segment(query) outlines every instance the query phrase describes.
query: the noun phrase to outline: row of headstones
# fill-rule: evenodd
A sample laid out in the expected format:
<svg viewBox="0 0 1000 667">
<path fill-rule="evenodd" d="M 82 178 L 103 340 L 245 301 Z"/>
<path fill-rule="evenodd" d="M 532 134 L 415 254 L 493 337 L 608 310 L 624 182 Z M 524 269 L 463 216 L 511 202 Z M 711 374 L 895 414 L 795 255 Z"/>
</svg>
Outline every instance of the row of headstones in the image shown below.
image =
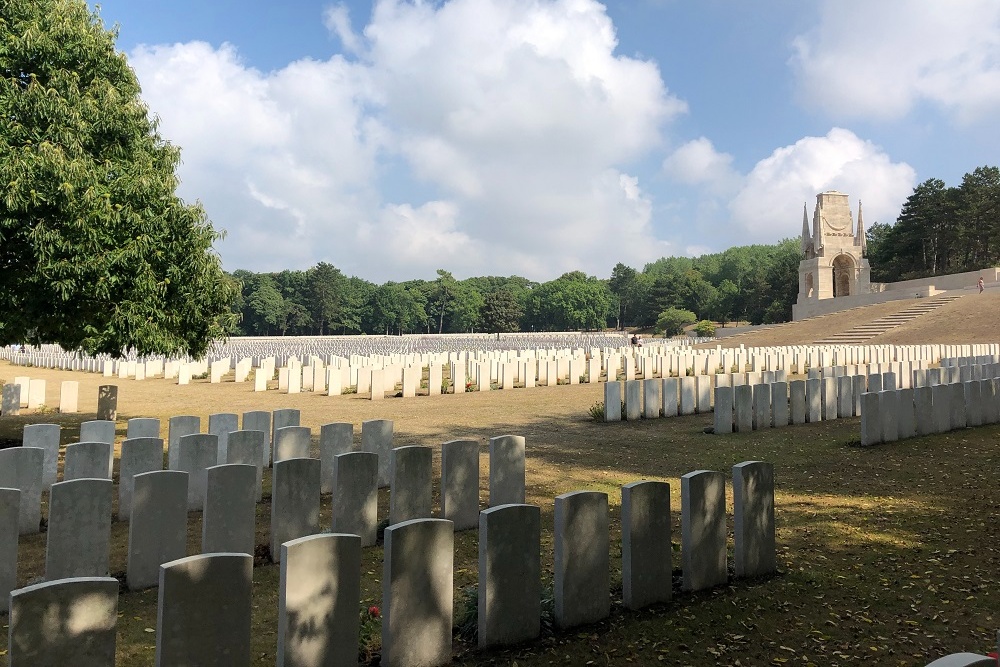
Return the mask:
<svg viewBox="0 0 1000 667">
<path fill-rule="evenodd" d="M 25 408 L 33 410 L 45 407 L 46 385 L 46 380 L 36 378 L 32 379 L 25 376 L 16 376 L 13 383 L 4 384 L 1 391 L 0 400 L 0 415 L 12 416 L 20 414 L 20 409 Z M 62 381 L 60 385 L 59 403 L 56 407 L 60 413 L 66 414 L 79 412 L 79 383 L 75 381 Z"/>
<path fill-rule="evenodd" d="M 946 349 L 958 349 L 942 346 L 853 346 L 849 347 L 803 346 L 768 348 L 737 348 L 723 349 L 720 345 L 712 350 L 687 350 L 673 351 L 665 355 L 659 352 L 632 351 L 636 364 L 633 369 L 628 363 L 622 366 L 625 380 L 636 379 L 637 374 L 646 379 L 674 375 L 716 376 L 728 373 L 734 369 L 741 374 L 748 368 L 752 372 L 760 373 L 768 371 L 798 374 L 809 374 L 810 378 L 825 377 L 835 367 L 841 369 L 836 374 L 865 375 L 890 371 L 909 378 L 912 370 L 925 367 L 941 358 L 940 353 Z M 997 361 L 1000 357 L 987 355 L 981 358 Z"/>
<path fill-rule="evenodd" d="M 911 371 L 912 376 L 899 376 L 893 372 L 874 373 L 869 375 L 851 375 L 849 366 L 842 375 L 839 367 L 833 367 L 831 375 L 826 373 L 826 369 L 805 381 L 780 382 L 752 386 L 720 387 L 715 390 L 714 411 L 714 434 L 724 434 L 845 418 L 863 416 L 863 396 L 867 393 L 903 390 L 912 392 L 916 388 L 928 388 L 956 381 L 960 374 L 958 367 L 946 367 L 930 369 L 916 368 Z M 985 375 L 988 369 L 984 367 L 967 367 L 970 374 Z M 908 386 L 899 387 L 899 381 Z M 1000 365 L 996 371 L 1000 376 Z"/>
<path fill-rule="evenodd" d="M 709 376 L 688 377 L 678 378 L 652 379 L 607 382 L 604 387 L 604 421 L 608 422 L 646 418 L 672 417 L 711 411 L 710 394 L 711 380 Z M 624 386 L 624 411 L 622 394 Z"/>
<path fill-rule="evenodd" d="M 795 355 L 795 363 L 805 367 L 823 367 L 841 365 L 872 363 L 886 363 L 896 361 L 916 361 L 923 360 L 933 364 L 946 357 L 992 356 L 1000 355 L 1000 344 L 975 344 L 869 345 L 802 345 L 767 347 L 750 347 L 745 349 L 746 353 L 754 355 Z"/>
<path fill-rule="evenodd" d="M 804 374 L 809 369 L 837 366 L 881 364 L 908 362 L 929 364 L 938 361 L 943 350 L 940 346 L 789 346 L 758 348 L 723 348 L 719 344 L 714 349 L 690 350 L 676 350 L 670 353 L 666 364 L 655 358 L 649 359 L 653 364 L 652 369 L 646 368 L 639 371 L 647 378 L 657 375 L 664 376 L 669 372 L 676 375 L 712 375 L 734 371 L 785 371 L 791 374 Z M 646 360 L 644 351 L 636 354 L 641 365 Z"/>
<path fill-rule="evenodd" d="M 713 388 L 732 388 L 731 392 L 724 392 L 727 410 L 733 413 L 737 401 L 760 403 L 763 410 L 766 393 L 772 403 L 779 402 L 784 389 L 786 404 L 788 391 L 786 370 L 756 371 L 642 380 L 626 380 L 623 386 L 616 382 L 605 385 L 605 421 L 645 419 L 709 412 L 714 410 Z M 886 364 L 839 366 L 808 370 L 807 400 L 803 421 L 796 421 L 799 412 L 792 407 L 791 423 L 795 424 L 858 415 L 859 397 L 847 398 L 847 392 L 858 392 L 857 386 L 867 387 L 866 382 L 880 382 L 884 368 L 909 369 L 910 365 L 924 362 L 890 362 Z M 958 376 L 958 368 L 931 369 L 913 368 L 913 383 L 939 383 L 942 377 Z M 760 396 L 751 399 L 748 388 L 736 392 L 736 387 L 750 385 L 771 385 L 776 382 L 786 386 L 756 390 Z M 832 390 L 845 398 L 831 398 L 828 410 L 826 395 Z M 732 432 L 724 426 L 728 416 L 721 414 L 719 419 L 724 433 Z M 787 420 L 782 423 L 780 417 L 772 425 L 788 425 Z M 838 400 L 844 403 L 843 409 L 834 407 Z M 870 368 L 879 371 L 870 375 L 865 372 Z M 624 404 L 624 408 L 620 413 L 615 407 Z M 816 392 L 814 400 L 810 387 Z M 815 401 L 819 401 L 817 414 Z"/>
<path fill-rule="evenodd" d="M 292 337 L 234 337 L 213 344 L 208 360 L 278 357 L 287 359 L 292 356 L 307 358 L 312 354 L 321 358 L 379 355 L 422 354 L 462 351 L 487 351 L 582 348 L 586 350 L 628 346 L 628 339 L 623 333 L 526 333 L 502 336 L 453 334 L 432 336 L 416 335 L 379 337 L 368 336 Z M 0 358 L 15 364 L 109 373 L 135 377 L 138 365 L 143 365 L 142 373 L 149 377 L 161 370 L 165 373 L 169 363 L 193 362 L 190 358 L 148 357 L 141 359 L 133 352 L 127 353 L 123 359 L 112 359 L 102 355 L 91 357 L 75 351 L 64 351 L 57 345 L 44 345 L 33 352 L 21 352 L 10 346 L 0 348 Z M 661 341 L 662 347 L 688 345 L 698 341 Z M 207 365 L 201 372 L 209 371 Z"/>
<path fill-rule="evenodd" d="M 861 396 L 861 444 L 866 446 L 983 425 L 1000 423 L 1000 378 L 985 379 L 905 389 L 890 389 L 866 393 Z"/>
<path fill-rule="evenodd" d="M 273 411 L 251 411 L 242 414 L 244 430 L 238 431 L 239 416 L 232 413 L 210 414 L 207 434 L 201 434 L 201 418 L 196 416 L 170 417 L 168 424 L 168 469 L 187 471 L 195 476 L 190 489 L 190 504 L 194 510 L 202 505 L 204 494 L 204 470 L 217 464 L 240 463 L 256 466 L 257 498 L 261 495 L 262 467 L 271 465 L 272 451 L 279 459 L 309 455 L 311 434 L 308 428 L 299 427 L 300 413 L 297 409 L 281 409 Z M 61 428 L 58 424 L 30 424 L 23 428 L 22 446 L 0 450 L 0 486 L 21 489 L 21 534 L 38 532 L 41 513 L 41 494 L 56 482 Z M 133 476 L 163 468 L 163 442 L 160 438 L 160 420 L 155 418 L 134 418 L 129 420 L 120 455 L 119 488 L 120 516 L 128 518 Z M 80 442 L 67 445 L 64 457 L 63 481 L 85 478 L 111 479 L 114 459 L 113 448 L 116 424 L 110 420 L 94 420 L 80 424 Z M 326 424 L 321 428 L 320 447 L 325 492 L 330 492 L 328 471 L 334 454 L 352 451 L 353 445 L 353 424 Z M 380 419 L 362 424 L 362 447 L 386 455 L 392 439 L 392 423 Z M 21 450 L 37 450 L 39 462 L 30 454 Z"/>
<path fill-rule="evenodd" d="M 859 416 L 861 412 L 861 395 L 865 392 L 896 388 L 896 374 L 891 372 L 862 375 L 850 374 L 864 366 L 817 369 L 810 379 L 785 382 L 784 371 L 740 374 L 721 374 L 714 377 L 717 384 L 711 401 L 711 376 L 706 376 L 628 381 L 624 383 L 624 410 L 620 382 L 609 383 L 605 386 L 604 421 L 630 419 L 668 417 L 715 411 L 714 433 L 725 434 Z M 911 384 L 915 386 L 929 386 L 958 377 L 959 367 L 946 367 L 939 369 L 914 369 Z M 968 375 L 992 372 L 993 367 L 964 366 Z"/>
<path fill-rule="evenodd" d="M 373 363 L 368 359 L 324 366 L 322 361 L 314 357 L 305 365 L 291 363 L 278 369 L 278 391 L 285 393 L 308 391 L 338 395 L 350 389 L 377 399 L 400 385 L 402 398 L 413 397 L 426 373 L 429 396 L 448 392 L 459 393 L 470 390 L 508 389 L 599 382 L 603 373 L 610 378 L 616 377 L 621 367 L 627 378 L 634 378 L 638 368 L 644 368 L 645 357 L 632 357 L 627 348 L 595 350 L 589 357 L 582 349 L 571 350 L 535 351 L 529 356 L 504 359 L 467 355 L 461 359 L 437 359 L 414 361 L 396 360 Z M 255 391 L 266 391 L 266 374 L 261 378 L 255 377 Z M 443 385 L 443 364 L 449 365 L 448 383 Z"/>
<path fill-rule="evenodd" d="M 21 408 L 36 409 L 44 406 L 46 386 L 46 380 L 18 376 L 13 383 L 4 384 L 0 390 L 0 416 L 19 416 Z M 115 419 L 117 415 L 117 385 L 101 385 L 98 391 L 98 400 L 97 415 L 99 419 Z M 75 381 L 63 381 L 60 386 L 60 401 L 58 407 L 59 413 L 78 413 L 79 383 Z"/>
<path fill-rule="evenodd" d="M 160 438 L 142 437 L 124 440 L 119 490 L 119 519 L 130 519 L 127 582 L 132 589 L 155 585 L 155 569 L 162 563 L 185 555 L 187 511 L 203 510 L 203 551 L 254 551 L 255 504 L 261 497 L 262 431 L 239 431 L 228 434 L 231 447 L 226 465 L 205 460 L 206 467 L 185 465 L 186 447 L 190 442 L 198 452 L 215 451 L 215 434 L 181 435 L 180 470 L 162 470 L 163 444 Z M 332 457 L 329 478 L 333 509 L 332 530 L 360 534 L 365 545 L 375 544 L 377 527 L 377 493 L 379 486 L 390 486 L 390 523 L 432 516 L 432 448 L 421 446 L 391 448 L 392 422 L 378 420 L 366 423 L 389 447 L 377 447 L 378 452 L 351 452 L 351 424 L 346 424 L 346 452 Z M 92 476 L 52 484 L 50 491 L 45 577 L 49 579 L 77 576 L 104 576 L 108 569 L 113 485 L 104 475 L 107 464 L 102 458 Z M 304 457 L 275 460 L 271 504 L 271 549 L 274 558 L 282 542 L 320 531 L 319 518 L 324 469 L 320 460 L 308 458 L 308 438 Z M 4 511 L 10 522 L 0 525 L 0 546 L 13 544 L 14 558 L 0 563 L 0 601 L 15 581 L 17 533 L 37 532 L 40 520 L 41 474 L 44 449 L 20 446 L 0 451 L 0 487 L 8 487 Z M 474 526 L 479 510 L 479 444 L 473 440 L 458 440 L 442 445 L 441 514 L 462 530 Z M 489 439 L 489 475 L 490 505 L 523 501 L 525 484 L 525 438 L 509 435 Z M 277 429 L 279 443 L 282 432 L 297 426 Z M 15 486 L 1 477 L 15 477 Z"/>
<path fill-rule="evenodd" d="M 1000 355 L 973 355 L 971 356 L 944 356 L 940 361 L 940 365 L 949 367 L 982 366 L 988 366 L 1000 362 Z"/>
<path fill-rule="evenodd" d="M 824 421 L 853 417 L 860 414 L 862 397 L 866 391 L 877 391 L 883 386 L 895 387 L 895 373 L 888 372 L 880 374 L 830 377 L 731 387 L 717 387 L 714 394 L 715 400 L 713 430 L 715 434 L 726 434 Z"/>
<path fill-rule="evenodd" d="M 339 532 L 304 536 L 281 543 L 277 665 L 318 664 L 308 656 L 326 655 L 326 665 L 355 665 L 358 651 L 362 537 Z M 214 553 L 168 561 L 159 566 L 156 665 L 204 664 L 249 665 L 251 661 L 252 557 L 244 553 Z M 382 585 L 382 665 L 439 665 L 449 663 L 452 654 L 455 525 L 448 519 L 419 518 L 391 525 L 385 531 Z M 107 577 L 75 577 L 30 586 L 10 593 L 10 667 L 32 664 L 114 665 L 119 582 Z M 478 514 L 479 544 L 478 637 L 479 647 L 515 644 L 539 637 L 541 626 L 541 508 L 521 502 L 498 505 Z M 608 497 L 602 492 L 578 491 L 556 496 L 554 524 L 554 621 L 564 630 L 598 621 L 610 614 L 610 551 Z M 622 557 L 623 603 L 636 610 L 672 598 L 672 557 L 669 483 L 642 480 L 622 487 Z M 682 589 L 694 592 L 727 583 L 725 474 L 700 470 L 681 476 Z M 773 573 L 776 569 L 773 466 L 752 460 L 733 466 L 736 577 L 753 577 Z M 69 608 L 85 597 L 91 602 L 86 620 L 48 614 L 53 607 Z"/>
<path fill-rule="evenodd" d="M 463 350 L 468 351 L 583 348 L 590 357 L 599 349 L 627 349 L 627 338 L 620 334 L 521 334 L 503 336 L 499 341 L 492 337 L 457 335 L 387 337 L 328 337 L 234 338 L 216 345 L 209 359 L 262 359 L 271 355 L 286 359 L 291 356 L 348 357 L 359 354 L 415 354 Z M 691 368 L 695 374 L 715 373 L 718 367 L 752 366 L 751 370 L 785 370 L 800 374 L 810 367 L 912 360 L 922 360 L 933 363 L 943 357 L 965 357 L 979 355 L 1000 355 L 1000 344 L 976 345 L 862 346 L 788 346 L 764 348 L 740 348 L 690 351 L 686 353 L 682 368 Z M 79 367 L 88 357 L 62 351 L 56 346 L 45 345 L 39 354 L 30 355 L 15 352 L 10 348 L 0 348 L 0 357 L 18 363 L 63 368 Z M 646 348 L 685 350 L 692 344 L 706 341 L 701 339 L 680 340 L 646 341 Z M 129 372 L 129 362 L 135 360 L 134 354 L 124 361 L 126 370 L 122 370 L 121 364 L 108 366 L 101 357 L 100 369 L 109 375 L 114 372 L 134 378 L 136 371 Z M 143 371 L 148 377 L 158 366 L 145 365 Z M 208 367 L 197 369 L 192 368 L 191 373 L 206 372 Z M 632 350 L 638 356 L 645 352 Z"/>
<path fill-rule="evenodd" d="M 208 433 L 201 434 L 201 417 L 188 415 L 171 417 L 168 422 L 168 469 L 181 469 L 194 474 L 216 464 L 243 463 L 256 466 L 259 499 L 263 467 L 271 465 L 272 455 L 278 459 L 310 456 L 311 430 L 299 426 L 301 412 L 295 408 L 270 411 L 254 411 L 242 413 L 243 431 L 239 430 L 240 416 L 232 412 L 209 415 Z M 37 532 L 40 518 L 41 493 L 57 481 L 61 428 L 58 424 L 25 424 L 22 437 L 22 446 L 0 450 L 0 455 L 8 463 L 0 466 L 0 486 L 22 489 L 22 534 Z M 85 478 L 112 479 L 116 422 L 110 419 L 99 419 L 81 423 L 78 442 L 67 445 L 64 456 L 63 481 Z M 161 426 L 158 418 L 133 418 L 128 420 L 120 457 L 120 504 L 123 516 L 127 518 L 132 479 L 136 474 L 163 469 L 163 441 L 159 438 Z M 324 492 L 329 492 L 328 473 L 334 454 L 352 451 L 353 445 L 353 425 L 348 422 L 322 425 L 320 436 L 320 451 L 324 474 Z M 392 422 L 383 420 L 373 420 L 362 425 L 362 448 L 386 456 L 392 440 Z M 117 386 L 110 385 L 100 388 L 105 411 L 116 412 Z M 21 449 L 40 449 L 41 463 L 37 471 L 32 458 L 21 464 L 15 463 Z M 199 474 L 192 486 L 192 505 L 200 508 L 204 489 Z"/>
<path fill-rule="evenodd" d="M 260 338 L 232 337 L 218 343 L 209 352 L 217 357 L 230 356 L 236 358 L 274 355 L 278 357 L 293 355 L 300 357 L 334 355 L 348 358 L 352 355 L 369 355 L 420 354 L 469 351 L 482 352 L 513 350 L 562 349 L 583 348 L 589 352 L 595 349 L 624 347 L 630 343 L 625 333 L 600 332 L 582 333 L 521 332 L 516 334 L 488 335 L 469 335 L 465 334 L 344 337 L 282 337 Z M 703 342 L 707 339 L 676 339 L 655 342 L 660 347 L 682 347 Z"/>
<path fill-rule="evenodd" d="M 415 397 L 426 373 L 428 394 L 432 396 L 444 393 L 462 393 L 469 391 L 510 390 L 516 387 L 555 386 L 559 384 L 572 384 L 599 382 L 602 371 L 601 361 L 597 358 L 572 357 L 551 360 L 537 359 L 503 363 L 495 361 L 473 362 L 470 369 L 468 362 L 451 362 L 447 384 L 440 364 L 377 367 L 361 366 L 324 367 L 319 365 L 293 366 L 278 369 L 278 391 L 291 394 L 307 391 L 335 396 L 348 391 L 369 395 L 372 400 L 382 399 L 387 391 L 394 392 L 398 384 L 402 398 Z M 255 391 L 267 390 L 265 376 L 256 376 Z M 615 373 L 615 367 L 612 363 L 611 373 Z"/>
<path fill-rule="evenodd" d="M 445 394 L 450 387 L 455 394 L 468 390 L 490 390 L 495 383 L 497 389 L 512 389 L 518 385 L 526 387 L 599 382 L 603 372 L 613 379 L 622 367 L 626 379 L 634 379 L 637 371 L 648 376 L 654 371 L 646 362 L 655 362 L 658 369 L 664 357 L 632 357 L 626 348 L 607 349 L 589 358 L 580 348 L 575 350 L 551 351 L 546 355 L 505 362 L 494 359 L 479 360 L 477 355 L 466 355 L 465 359 L 451 362 L 448 386 L 442 384 L 443 374 L 441 364 L 434 361 L 424 364 L 370 364 L 370 358 L 358 364 L 336 363 L 326 367 L 318 357 L 311 357 L 309 364 L 303 365 L 293 357 L 287 360 L 287 366 L 278 367 L 278 391 L 291 394 L 306 391 L 336 395 L 352 390 L 378 400 L 400 384 L 402 397 L 414 397 L 426 371 L 429 395 Z M 161 361 L 156 371 L 154 360 L 145 362 L 105 360 L 104 376 L 112 377 L 116 366 L 119 378 L 132 377 L 139 381 L 163 372 L 165 378 L 176 378 L 179 385 L 189 384 L 197 362 L 167 363 L 165 373 Z M 267 357 L 253 367 L 253 359 L 245 358 L 235 362 L 234 382 L 245 382 L 254 369 L 254 391 L 266 391 L 275 373 L 275 357 Z M 219 383 L 232 368 L 233 361 L 227 357 L 209 362 L 206 367 L 212 383 Z M 44 380 L 39 380 L 41 392 L 38 405 L 44 402 Z M 39 407 L 28 401 L 25 407 Z M 21 396 L 29 395 L 25 388 Z"/>
</svg>

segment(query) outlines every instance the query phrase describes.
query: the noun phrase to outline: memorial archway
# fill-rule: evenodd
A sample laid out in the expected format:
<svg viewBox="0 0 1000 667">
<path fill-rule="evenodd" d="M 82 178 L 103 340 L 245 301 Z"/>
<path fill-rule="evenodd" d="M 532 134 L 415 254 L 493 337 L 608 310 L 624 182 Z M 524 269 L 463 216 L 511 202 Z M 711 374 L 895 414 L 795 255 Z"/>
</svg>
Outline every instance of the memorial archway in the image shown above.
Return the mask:
<svg viewBox="0 0 1000 667">
<path fill-rule="evenodd" d="M 855 263 L 852 257 L 848 255 L 838 255 L 833 262 L 833 277 L 834 297 L 851 296 L 855 270 Z"/>
</svg>

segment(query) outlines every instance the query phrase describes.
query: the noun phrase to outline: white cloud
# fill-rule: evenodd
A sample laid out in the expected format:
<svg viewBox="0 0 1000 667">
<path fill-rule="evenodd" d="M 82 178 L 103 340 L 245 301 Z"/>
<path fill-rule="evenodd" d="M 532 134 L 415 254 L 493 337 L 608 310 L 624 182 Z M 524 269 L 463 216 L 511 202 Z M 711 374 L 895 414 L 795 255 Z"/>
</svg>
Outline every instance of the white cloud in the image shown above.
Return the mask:
<svg viewBox="0 0 1000 667">
<path fill-rule="evenodd" d="M 664 160 L 663 168 L 668 177 L 681 183 L 692 185 L 703 185 L 716 192 L 724 193 L 739 185 L 741 175 L 732 167 L 733 156 L 727 153 L 718 152 L 708 138 L 700 137 L 681 146 Z"/>
<path fill-rule="evenodd" d="M 353 29 L 350 19 L 348 8 L 343 4 L 338 4 L 326 8 L 324 15 L 324 24 L 330 32 L 334 33 L 338 38 L 346 51 L 352 53 L 358 53 L 362 45 L 360 39 Z"/>
<path fill-rule="evenodd" d="M 826 111 L 836 117 L 900 118 L 922 102 L 933 103 L 964 123 L 995 117 L 1000 109 L 1000 4 L 994 0 L 954 0 L 950 2 L 913 2 L 906 0 L 823 0 L 818 26 L 794 39 L 791 62 L 798 79 L 798 96 L 805 105 Z"/>
<path fill-rule="evenodd" d="M 355 34 L 343 5 L 326 10 L 324 22 L 357 59 L 301 60 L 268 74 L 245 66 L 233 47 L 192 43 L 140 48 L 131 55 L 148 103 L 162 118 L 161 133 L 183 147 L 182 195 L 201 198 L 216 226 L 230 230 L 219 248 L 227 267 L 265 270 L 306 267 L 322 259 L 370 280 L 413 278 L 443 267 L 462 275 L 511 274 L 547 280 L 571 268 L 606 275 L 617 261 L 646 262 L 667 251 L 651 230 L 651 202 L 626 166 L 660 144 L 662 126 L 687 108 L 667 92 L 655 63 L 617 55 L 614 25 L 595 0 L 452 0 L 442 3 L 379 0 L 362 35 Z"/>
<path fill-rule="evenodd" d="M 791 145 L 777 149 L 767 158 L 760 161 L 746 177 L 742 188 L 729 205 L 732 222 L 754 241 L 772 242 L 776 239 L 796 236 L 800 230 L 803 202 L 812 210 L 816 194 L 829 190 L 837 190 L 851 195 L 853 209 L 858 199 L 863 200 L 866 223 L 894 221 L 905 198 L 911 193 L 916 181 L 915 171 L 906 163 L 894 163 L 880 147 L 861 139 L 849 130 L 834 128 L 825 136 L 804 138 Z"/>
</svg>

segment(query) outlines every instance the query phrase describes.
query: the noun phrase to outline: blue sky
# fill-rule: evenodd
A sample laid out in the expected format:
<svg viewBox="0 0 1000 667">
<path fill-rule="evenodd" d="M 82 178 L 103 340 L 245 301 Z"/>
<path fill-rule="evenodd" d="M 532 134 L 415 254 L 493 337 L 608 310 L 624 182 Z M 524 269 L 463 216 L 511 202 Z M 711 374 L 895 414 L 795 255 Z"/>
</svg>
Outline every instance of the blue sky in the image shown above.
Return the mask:
<svg viewBox="0 0 1000 667">
<path fill-rule="evenodd" d="M 701 254 L 744 243 L 772 243 L 799 233 L 803 202 L 812 210 L 817 193 L 835 188 L 864 203 L 865 222 L 892 222 L 915 185 L 931 177 L 956 186 L 965 172 L 1000 161 L 1000 4 L 992 0 L 954 0 L 945 4 L 907 0 L 764 0 L 752 4 L 720 0 L 384 0 L 259 2 L 254 0 L 107 0 L 99 4 L 106 24 L 119 24 L 118 47 L 128 54 L 164 137 L 182 147 L 181 196 L 202 203 L 214 225 L 228 234 L 216 247 L 227 269 L 304 269 L 322 260 L 372 281 L 434 277 L 435 268 L 449 269 L 458 277 L 517 274 L 544 281 L 576 269 L 606 278 L 619 260 L 636 267 L 665 255 Z"/>
</svg>

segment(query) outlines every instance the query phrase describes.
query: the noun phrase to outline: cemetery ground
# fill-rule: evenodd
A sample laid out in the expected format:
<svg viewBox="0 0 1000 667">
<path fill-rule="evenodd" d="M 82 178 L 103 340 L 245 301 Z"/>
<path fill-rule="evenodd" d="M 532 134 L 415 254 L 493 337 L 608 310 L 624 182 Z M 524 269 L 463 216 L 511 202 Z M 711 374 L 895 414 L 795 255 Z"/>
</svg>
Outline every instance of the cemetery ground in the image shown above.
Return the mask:
<svg viewBox="0 0 1000 667">
<path fill-rule="evenodd" d="M 353 422 L 358 445 L 362 420 L 384 418 L 394 420 L 394 445 L 435 445 L 457 438 L 476 438 L 481 444 L 481 504 L 485 508 L 488 494 L 487 438 L 509 432 L 527 437 L 527 502 L 541 506 L 543 586 L 551 588 L 553 497 L 575 489 L 607 492 L 611 509 L 611 617 L 599 624 L 564 631 L 544 627 L 540 640 L 506 650 L 479 653 L 472 638 L 456 634 L 453 664 L 462 665 L 782 665 L 922 665 L 951 651 L 991 651 L 1000 622 L 992 602 L 1000 593 L 1000 558 L 998 554 L 1000 491 L 994 475 L 1000 460 L 1000 425 L 968 429 L 864 449 L 858 446 L 859 419 L 848 419 L 720 437 L 704 433 L 712 415 L 605 424 L 591 422 L 587 409 L 602 398 L 601 384 L 476 393 L 373 402 L 355 395 L 253 393 L 252 385 L 195 380 L 186 387 L 155 378 L 143 381 L 111 380 L 119 385 L 118 444 L 129 417 L 160 417 L 165 439 L 168 416 L 200 415 L 204 430 L 209 413 L 300 408 L 302 424 L 312 428 L 315 450 L 320 424 L 338 421 Z M 680 475 L 699 469 L 725 470 L 746 459 L 774 463 L 779 574 L 761 580 L 731 580 L 727 586 L 696 594 L 679 592 Z M 643 478 L 670 482 L 676 592 L 672 601 L 640 611 L 626 611 L 621 607 L 620 486 Z M 80 414 L 66 415 L 44 411 L 0 419 L 0 439 L 19 439 L 24 423 L 61 423 L 63 444 L 76 441 L 80 422 L 95 418 L 97 386 L 110 381 L 98 375 L 0 365 L 0 377 L 10 380 L 17 373 L 47 379 L 49 404 L 55 404 L 60 380 L 80 380 Z M 128 667 L 154 664 L 157 589 L 129 593 L 123 587 L 119 602 L 117 665 Z M 259 546 L 253 577 L 253 664 L 275 664 L 279 569 Z M 477 582 L 477 533 L 465 530 L 455 539 L 455 624 L 460 624 L 469 605 L 467 590 Z M 18 586 L 39 578 L 44 570 L 45 532 L 20 538 Z M 381 545 L 363 551 L 362 608 L 381 605 Z M 111 574 L 124 573 L 129 524 L 115 521 L 112 526 Z M 257 544 L 268 544 L 269 473 L 265 471 L 265 501 L 258 506 Z M 189 514 L 189 555 L 200 552 L 200 513 Z M 0 614 L 0 657 L 7 652 L 7 617 Z M 371 636 L 364 646 L 378 652 L 377 623 L 370 623 Z M 330 499 L 324 495 L 321 523 L 330 525 Z M 387 490 L 380 491 L 380 518 L 388 514 Z"/>
</svg>

